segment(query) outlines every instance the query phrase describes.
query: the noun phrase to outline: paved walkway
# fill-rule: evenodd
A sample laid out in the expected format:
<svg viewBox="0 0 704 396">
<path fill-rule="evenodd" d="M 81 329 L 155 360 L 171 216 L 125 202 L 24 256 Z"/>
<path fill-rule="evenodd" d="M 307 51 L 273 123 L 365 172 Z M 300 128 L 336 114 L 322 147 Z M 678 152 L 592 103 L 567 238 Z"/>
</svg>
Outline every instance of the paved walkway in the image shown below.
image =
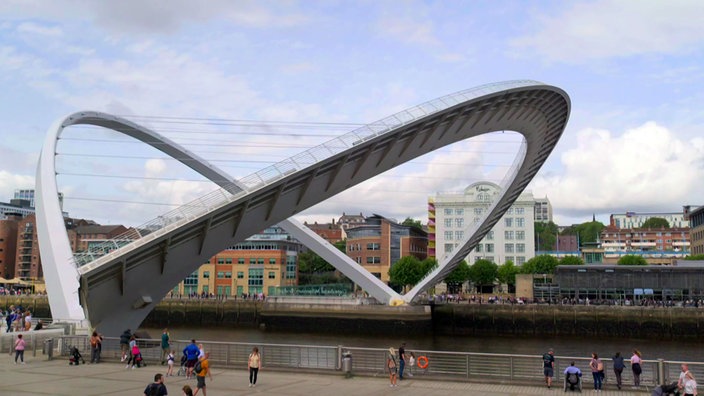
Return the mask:
<svg viewBox="0 0 704 396">
<path fill-rule="evenodd" d="M 219 369 L 215 367 L 213 371 L 213 381 L 207 380 L 208 395 L 271 395 L 294 396 L 332 395 L 337 396 L 383 395 L 424 396 L 440 394 L 487 395 L 511 396 L 518 395 L 563 395 L 562 388 L 548 390 L 544 387 L 513 385 L 498 385 L 462 382 L 449 382 L 414 379 L 401 381 L 397 388 L 389 388 L 388 378 L 356 376 L 347 380 L 342 374 L 319 374 L 267 371 L 265 366 L 260 373 L 258 386 L 249 389 L 247 372 L 243 370 Z M 141 395 L 146 385 L 152 381 L 155 373 L 165 373 L 165 367 L 152 365 L 139 369 L 127 370 L 124 365 L 114 362 L 69 366 L 65 358 L 48 361 L 42 356 L 32 357 L 30 352 L 25 365 L 15 365 L 9 355 L 0 356 L 0 392 L 3 396 L 30 395 L 72 396 L 79 395 Z M 165 382 L 171 396 L 182 396 L 181 387 L 188 382 L 195 389 L 195 380 L 187 380 L 183 377 L 168 377 Z M 630 389 L 622 391 L 608 389 L 599 394 L 604 396 L 619 395 L 647 395 L 646 390 L 639 392 Z M 591 394 L 591 389 L 583 392 Z"/>
</svg>

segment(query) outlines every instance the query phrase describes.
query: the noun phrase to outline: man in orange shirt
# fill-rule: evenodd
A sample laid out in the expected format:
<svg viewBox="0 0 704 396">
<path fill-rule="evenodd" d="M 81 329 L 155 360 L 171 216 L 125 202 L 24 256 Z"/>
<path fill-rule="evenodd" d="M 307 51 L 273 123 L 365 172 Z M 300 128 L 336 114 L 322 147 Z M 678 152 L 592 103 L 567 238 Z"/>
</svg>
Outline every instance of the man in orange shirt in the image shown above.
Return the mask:
<svg viewBox="0 0 704 396">
<path fill-rule="evenodd" d="M 196 371 L 197 385 L 196 391 L 194 392 L 194 396 L 198 394 L 198 392 L 202 389 L 203 396 L 206 396 L 206 386 L 205 379 L 206 373 L 212 382 L 212 376 L 210 371 L 208 357 L 209 359 L 209 352 L 206 352 L 202 358 L 197 362 L 196 369 L 199 364 L 201 369 L 200 372 Z"/>
</svg>

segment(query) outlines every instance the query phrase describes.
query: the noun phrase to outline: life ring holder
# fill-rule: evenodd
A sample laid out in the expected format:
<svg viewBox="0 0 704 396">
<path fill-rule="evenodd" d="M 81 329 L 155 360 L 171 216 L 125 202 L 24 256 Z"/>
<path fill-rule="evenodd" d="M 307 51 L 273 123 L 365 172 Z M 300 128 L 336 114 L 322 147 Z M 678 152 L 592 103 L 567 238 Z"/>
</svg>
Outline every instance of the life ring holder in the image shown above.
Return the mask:
<svg viewBox="0 0 704 396">
<path fill-rule="evenodd" d="M 425 356 L 419 356 L 417 360 L 417 366 L 421 369 L 426 369 L 429 365 L 429 361 L 427 357 Z"/>
</svg>

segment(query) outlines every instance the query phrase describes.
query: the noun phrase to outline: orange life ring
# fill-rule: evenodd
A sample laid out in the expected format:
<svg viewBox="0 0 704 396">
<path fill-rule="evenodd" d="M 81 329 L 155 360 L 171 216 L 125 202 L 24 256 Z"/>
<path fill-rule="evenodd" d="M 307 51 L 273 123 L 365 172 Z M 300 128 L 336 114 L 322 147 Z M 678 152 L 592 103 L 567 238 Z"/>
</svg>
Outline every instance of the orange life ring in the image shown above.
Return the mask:
<svg viewBox="0 0 704 396">
<path fill-rule="evenodd" d="M 425 369 L 428 367 L 429 363 L 428 358 L 425 356 L 419 356 L 417 360 L 417 366 L 421 369 Z"/>
</svg>

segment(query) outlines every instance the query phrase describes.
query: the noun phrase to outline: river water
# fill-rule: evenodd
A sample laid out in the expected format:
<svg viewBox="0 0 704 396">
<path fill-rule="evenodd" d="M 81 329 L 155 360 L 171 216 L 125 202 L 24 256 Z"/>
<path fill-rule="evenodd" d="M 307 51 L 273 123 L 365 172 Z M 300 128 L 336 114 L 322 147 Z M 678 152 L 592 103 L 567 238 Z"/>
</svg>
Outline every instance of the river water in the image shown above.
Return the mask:
<svg viewBox="0 0 704 396">
<path fill-rule="evenodd" d="M 189 340 L 194 338 L 200 341 L 238 342 L 259 343 L 315 345 L 340 345 L 355 347 L 387 348 L 391 346 L 398 348 L 401 342 L 406 342 L 408 350 L 423 350 L 540 355 L 550 348 L 554 348 L 556 356 L 589 357 L 593 351 L 604 357 L 611 357 L 618 351 L 627 358 L 631 357 L 633 349 L 641 350 L 644 359 L 658 359 L 703 362 L 702 343 L 691 341 L 665 341 L 587 336 L 583 337 L 527 337 L 505 336 L 407 336 L 403 334 L 394 334 L 373 336 L 369 335 L 324 334 L 266 331 L 255 329 L 213 327 L 202 327 L 194 328 L 179 327 L 168 329 L 173 340 Z M 159 338 L 163 329 L 145 328 L 139 330 L 146 332 L 153 338 Z"/>
</svg>

